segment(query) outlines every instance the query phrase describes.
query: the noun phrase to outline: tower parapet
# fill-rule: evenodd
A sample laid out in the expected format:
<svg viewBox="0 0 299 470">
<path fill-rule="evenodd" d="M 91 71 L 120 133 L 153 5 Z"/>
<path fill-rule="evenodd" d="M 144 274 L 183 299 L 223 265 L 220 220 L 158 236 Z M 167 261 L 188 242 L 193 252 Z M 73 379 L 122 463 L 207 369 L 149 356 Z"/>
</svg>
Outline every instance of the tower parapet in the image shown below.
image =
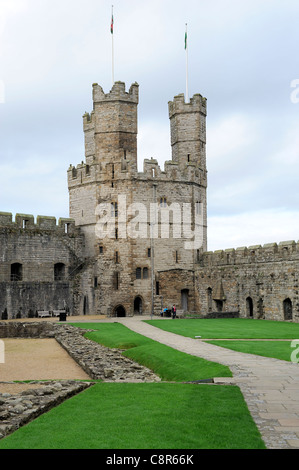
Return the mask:
<svg viewBox="0 0 299 470">
<path fill-rule="evenodd" d="M 130 102 L 138 104 L 139 100 L 139 86 L 136 82 L 132 85 L 127 93 L 125 87 L 125 82 L 117 81 L 119 82 L 115 82 L 111 90 L 108 94 L 105 94 L 102 87 L 96 83 L 93 86 L 93 103 L 103 102 L 120 101 Z"/>
<path fill-rule="evenodd" d="M 206 127 L 207 105 L 207 100 L 199 94 L 196 94 L 191 98 L 189 103 L 185 102 L 184 94 L 175 96 L 173 101 L 170 101 L 168 105 L 171 130 L 172 159 L 180 164 L 182 169 L 187 163 L 194 163 L 203 170 L 206 171 Z"/>
</svg>

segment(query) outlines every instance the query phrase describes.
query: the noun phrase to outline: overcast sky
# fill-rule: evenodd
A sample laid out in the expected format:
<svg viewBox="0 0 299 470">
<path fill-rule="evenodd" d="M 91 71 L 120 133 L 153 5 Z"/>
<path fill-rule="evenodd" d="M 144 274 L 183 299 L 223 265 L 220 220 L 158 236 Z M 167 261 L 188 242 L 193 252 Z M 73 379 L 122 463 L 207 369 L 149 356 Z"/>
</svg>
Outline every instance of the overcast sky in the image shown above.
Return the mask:
<svg viewBox="0 0 299 470">
<path fill-rule="evenodd" d="M 208 101 L 207 137 L 208 195 L 208 249 L 213 250 L 299 239 L 299 193 L 298 189 L 299 153 L 299 1 L 293 0 L 113 0 L 114 16 L 115 80 L 125 81 L 127 89 L 136 81 L 140 87 L 138 154 L 139 171 L 142 171 L 144 158 L 156 158 L 162 167 L 171 157 L 168 103 L 176 94 L 185 93 L 185 54 L 184 45 L 185 23 L 188 23 L 189 94 L 201 93 Z M 92 83 L 98 82 L 107 94 L 111 88 L 111 42 L 110 25 L 112 0 L 0 0 L 0 211 L 62 217 L 68 217 L 68 196 L 66 172 L 70 164 L 78 165 L 84 158 L 82 115 L 92 110 Z"/>
</svg>

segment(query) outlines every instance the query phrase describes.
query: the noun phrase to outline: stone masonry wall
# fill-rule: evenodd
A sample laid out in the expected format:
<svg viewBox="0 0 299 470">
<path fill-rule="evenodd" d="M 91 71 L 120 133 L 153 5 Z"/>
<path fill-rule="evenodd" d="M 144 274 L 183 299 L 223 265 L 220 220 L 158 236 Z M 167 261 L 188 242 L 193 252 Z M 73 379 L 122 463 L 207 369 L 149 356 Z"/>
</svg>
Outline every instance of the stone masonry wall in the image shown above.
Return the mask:
<svg viewBox="0 0 299 470">
<path fill-rule="evenodd" d="M 0 214 L 0 318 L 10 318 L 35 316 L 37 311 L 58 310 L 68 308 L 71 314 L 76 313 L 77 307 L 75 299 L 77 268 L 83 261 L 83 238 L 71 219 L 60 219 L 56 226 L 56 219 L 51 217 L 38 217 L 35 225 L 33 216 L 17 214 L 13 223 L 11 214 Z"/>
</svg>

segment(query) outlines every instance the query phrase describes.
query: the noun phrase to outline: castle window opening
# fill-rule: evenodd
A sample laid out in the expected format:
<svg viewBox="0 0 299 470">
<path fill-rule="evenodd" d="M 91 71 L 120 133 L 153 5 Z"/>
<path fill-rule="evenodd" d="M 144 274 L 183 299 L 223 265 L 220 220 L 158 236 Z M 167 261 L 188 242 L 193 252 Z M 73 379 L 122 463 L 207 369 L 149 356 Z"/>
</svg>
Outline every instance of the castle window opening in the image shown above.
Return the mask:
<svg viewBox="0 0 299 470">
<path fill-rule="evenodd" d="M 29 220 L 28 222 L 28 219 L 23 219 L 22 224 L 22 228 L 25 229 L 27 228 Z"/>
<path fill-rule="evenodd" d="M 90 166 L 88 165 L 86 165 L 85 171 L 86 175 L 90 175 Z"/>
<path fill-rule="evenodd" d="M 113 286 L 115 290 L 119 290 L 119 272 L 115 272 L 113 278 Z"/>
<path fill-rule="evenodd" d="M 190 162 L 190 154 L 188 154 L 187 159 L 188 162 Z"/>
<path fill-rule="evenodd" d="M 160 290 L 160 286 L 158 281 L 156 281 L 156 295 L 159 295 Z"/>
<path fill-rule="evenodd" d="M 127 156 L 126 150 L 124 150 L 124 160 L 126 160 Z"/>
<path fill-rule="evenodd" d="M 178 255 L 178 251 L 176 251 L 175 254 L 175 262 L 178 263 L 179 261 Z"/>
<path fill-rule="evenodd" d="M 151 248 L 148 248 L 147 253 L 148 258 L 152 257 L 151 256 Z"/>
<path fill-rule="evenodd" d="M 143 270 L 143 279 L 148 279 L 148 269 L 146 266 Z"/>
<path fill-rule="evenodd" d="M 103 246 L 99 246 L 99 254 L 103 254 Z"/>
<path fill-rule="evenodd" d="M 22 270 L 23 272 L 23 269 L 22 264 L 18 263 L 13 263 L 11 266 L 11 281 L 22 281 L 23 275 Z"/>
<path fill-rule="evenodd" d="M 63 281 L 65 278 L 65 265 L 62 263 L 56 263 L 54 266 L 54 281 Z"/>
<path fill-rule="evenodd" d="M 140 269 L 139 266 L 136 270 L 136 278 L 137 280 L 141 279 L 142 275 L 141 267 Z"/>
<path fill-rule="evenodd" d="M 288 298 L 284 300 L 283 305 L 284 320 L 291 320 L 293 319 L 292 306 L 292 301 Z"/>
<path fill-rule="evenodd" d="M 64 227 L 65 233 L 68 234 L 69 232 L 69 225 L 67 222 Z"/>
<path fill-rule="evenodd" d="M 94 277 L 94 288 L 97 288 L 98 286 L 98 277 Z"/>
<path fill-rule="evenodd" d="M 116 227 L 115 232 L 115 239 L 118 240 L 118 230 Z"/>
<path fill-rule="evenodd" d="M 209 288 L 207 290 L 207 298 L 208 312 L 212 312 L 212 290 L 213 289 Z"/>
<path fill-rule="evenodd" d="M 160 207 L 167 207 L 167 201 L 165 197 L 161 198 L 160 199 Z"/>
<path fill-rule="evenodd" d="M 118 203 L 116 202 L 112 202 L 111 205 L 111 217 L 116 217 L 114 218 L 118 217 Z"/>
<path fill-rule="evenodd" d="M 115 175 L 115 171 L 114 164 L 112 166 L 112 179 L 114 179 Z"/>
<path fill-rule="evenodd" d="M 117 250 L 115 253 L 115 263 L 118 264 L 119 262 L 119 253 Z"/>
</svg>

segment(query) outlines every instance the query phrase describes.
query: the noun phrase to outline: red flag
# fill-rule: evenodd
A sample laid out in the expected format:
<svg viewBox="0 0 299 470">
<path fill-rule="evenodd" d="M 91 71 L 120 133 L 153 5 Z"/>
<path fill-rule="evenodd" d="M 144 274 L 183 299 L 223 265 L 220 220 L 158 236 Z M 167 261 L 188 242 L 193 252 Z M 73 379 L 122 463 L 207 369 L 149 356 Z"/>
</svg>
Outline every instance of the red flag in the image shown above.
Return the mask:
<svg viewBox="0 0 299 470">
<path fill-rule="evenodd" d="M 111 26 L 111 34 L 113 34 L 114 26 L 114 18 L 112 13 Z"/>
</svg>

